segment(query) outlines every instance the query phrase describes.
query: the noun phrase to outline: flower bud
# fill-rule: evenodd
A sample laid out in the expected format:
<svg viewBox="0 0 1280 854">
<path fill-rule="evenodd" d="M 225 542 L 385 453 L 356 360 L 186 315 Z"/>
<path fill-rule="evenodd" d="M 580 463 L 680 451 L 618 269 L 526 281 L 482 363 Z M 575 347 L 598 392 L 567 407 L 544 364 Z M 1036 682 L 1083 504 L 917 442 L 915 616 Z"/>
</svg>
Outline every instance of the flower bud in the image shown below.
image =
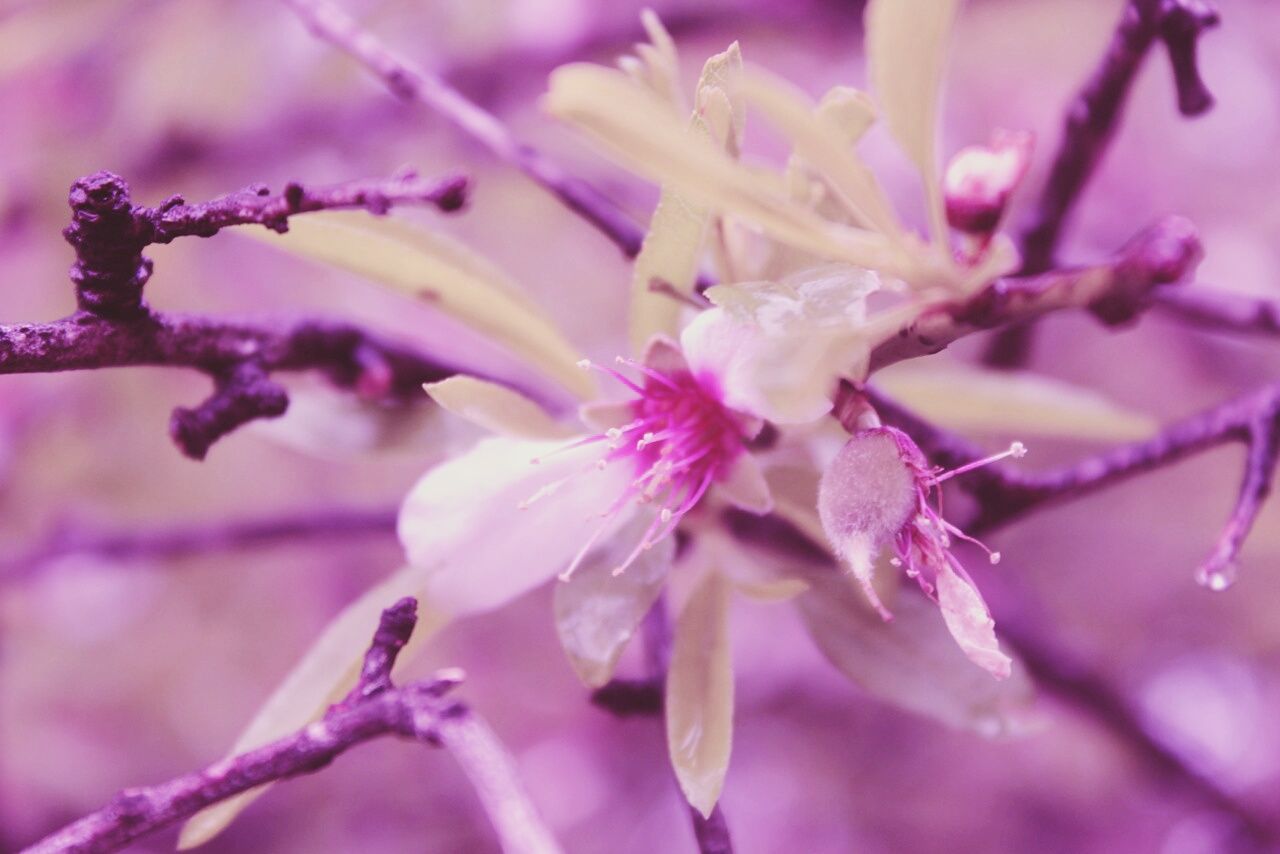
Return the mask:
<svg viewBox="0 0 1280 854">
<path fill-rule="evenodd" d="M 989 144 L 966 147 L 954 155 L 946 168 L 943 184 L 947 219 L 952 228 L 967 234 L 985 236 L 994 232 L 1005 211 L 1009 198 L 1028 168 L 1033 146 L 1033 136 L 1029 131 L 995 131 Z"/>
<path fill-rule="evenodd" d="M 861 584 L 871 602 L 883 616 L 888 616 L 870 584 L 877 553 L 889 543 L 914 515 L 919 500 L 914 474 L 904 461 L 895 432 L 887 428 L 875 428 L 859 432 L 848 440 L 825 471 L 819 487 L 818 510 L 824 530 L 833 547 Z"/>
</svg>

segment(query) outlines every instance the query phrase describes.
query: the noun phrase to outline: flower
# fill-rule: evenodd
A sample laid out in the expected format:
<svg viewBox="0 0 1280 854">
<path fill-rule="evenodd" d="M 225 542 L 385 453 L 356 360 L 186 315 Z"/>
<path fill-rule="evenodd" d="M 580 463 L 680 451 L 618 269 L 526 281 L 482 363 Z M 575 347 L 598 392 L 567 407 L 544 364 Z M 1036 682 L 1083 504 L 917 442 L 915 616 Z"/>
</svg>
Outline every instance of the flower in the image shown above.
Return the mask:
<svg viewBox="0 0 1280 854">
<path fill-rule="evenodd" d="M 987 548 L 944 519 L 929 501 L 943 481 L 977 466 L 1010 456 L 1019 457 L 1026 452 L 1021 443 L 1014 443 L 1008 451 L 949 472 L 928 465 L 920 448 L 903 432 L 891 427 L 872 427 L 852 436 L 824 472 L 820 488 L 818 510 L 826 535 L 862 587 L 870 603 L 886 621 L 893 618 L 872 584 L 876 555 L 887 546 L 896 554 L 891 563 L 904 569 L 939 606 L 952 637 L 970 659 L 997 678 L 1009 677 L 1012 660 L 999 649 L 992 619 L 978 589 L 950 549 L 953 536 Z M 992 563 L 998 563 L 1001 554 L 987 550 Z"/>
<path fill-rule="evenodd" d="M 567 581 L 595 546 L 620 532 L 635 512 L 653 515 L 612 572 L 619 575 L 643 553 L 667 536 L 712 491 L 736 505 L 760 514 L 769 510 L 770 500 L 762 473 L 744 444 L 761 429 L 760 418 L 726 406 L 721 372 L 709 361 L 692 370 L 675 343 L 656 338 L 641 361 L 619 359 L 620 367 L 633 369 L 641 376 L 634 381 L 617 369 L 584 362 L 582 367 L 605 373 L 631 394 L 622 402 L 597 401 L 582 407 L 583 420 L 595 430 L 562 441 L 506 437 L 483 440 L 470 451 L 429 470 L 413 487 L 401 508 L 398 531 L 410 563 L 420 568 L 424 595 L 435 606 L 458 616 L 496 607 L 558 574 Z M 451 379 L 427 389 L 449 408 L 461 409 Z"/>
</svg>

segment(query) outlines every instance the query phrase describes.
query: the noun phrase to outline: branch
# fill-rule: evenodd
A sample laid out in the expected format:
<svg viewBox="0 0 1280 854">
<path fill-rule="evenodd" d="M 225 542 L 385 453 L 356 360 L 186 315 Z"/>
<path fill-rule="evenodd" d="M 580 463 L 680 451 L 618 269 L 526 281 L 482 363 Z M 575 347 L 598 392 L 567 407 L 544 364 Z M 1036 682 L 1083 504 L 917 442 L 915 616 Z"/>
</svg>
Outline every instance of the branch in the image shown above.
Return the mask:
<svg viewBox="0 0 1280 854">
<path fill-rule="evenodd" d="M 940 305 L 924 312 L 896 335 L 876 347 L 871 354 L 871 371 L 907 359 L 939 352 L 955 340 L 976 332 L 1016 324 L 1064 309 L 1086 309 L 1106 325 L 1122 325 L 1133 321 L 1149 304 L 1161 286 L 1181 281 L 1195 268 L 1204 253 L 1194 226 L 1182 217 L 1168 217 L 1135 236 L 1107 263 L 1092 267 L 1056 271 L 1030 277 L 997 280 L 964 302 Z"/>
<path fill-rule="evenodd" d="M 534 148 L 515 139 L 497 117 L 468 99 L 441 78 L 389 49 L 372 33 L 362 27 L 339 7 L 325 0 L 283 0 L 314 35 L 353 58 L 383 82 L 393 95 L 403 100 L 421 103 L 454 124 L 460 131 L 484 147 L 500 160 L 514 166 L 606 236 L 628 257 L 634 257 L 639 251 L 645 233 L 609 199 L 589 183 L 570 175 L 557 164 Z"/>
<path fill-rule="evenodd" d="M 433 746 L 448 746 L 473 783 L 507 851 L 544 854 L 561 850 L 543 825 L 515 774 L 513 761 L 483 722 L 461 704 L 443 699 L 461 681 L 460 670 L 441 671 L 432 679 L 395 688 L 391 680 L 391 669 L 415 628 L 417 602 L 406 597 L 383 612 L 355 686 L 342 701 L 330 707 L 321 719 L 298 732 L 260 748 L 155 786 L 123 790 L 105 807 L 73 823 L 26 849 L 24 854 L 51 854 L 72 851 L 89 854 L 117 851 L 135 839 L 188 818 L 204 808 L 264 784 L 318 771 L 339 755 L 361 743 L 386 735 L 397 735 Z"/>
<path fill-rule="evenodd" d="M 1215 548 L 1197 571 L 1198 580 L 1217 590 L 1230 584 L 1239 551 L 1273 485 L 1280 451 L 1280 384 L 1274 384 L 1166 426 L 1152 439 L 1126 444 L 1047 473 L 1024 473 L 1000 464 L 987 465 L 960 478 L 956 484 L 974 496 L 979 506 L 975 518 L 964 526 L 975 535 L 1007 524 L 1043 506 L 1086 496 L 1098 490 L 1233 440 L 1246 444 L 1247 452 L 1240 495 Z M 909 433 L 937 464 L 953 467 L 984 457 L 985 453 L 963 440 L 928 423 L 874 391 L 865 390 L 884 419 Z"/>
<path fill-rule="evenodd" d="M 208 202 L 188 206 L 177 194 L 155 208 L 132 204 L 129 185 L 118 175 L 104 171 L 78 179 L 71 188 L 72 223 L 63 233 L 77 254 L 69 275 L 76 284 L 79 309 L 102 317 L 127 318 L 146 313 L 141 291 L 152 272 L 152 262 L 141 254 L 148 245 L 169 243 L 182 236 L 208 237 L 229 226 L 257 223 L 280 233 L 287 231 L 289 216 L 301 213 L 337 209 L 364 209 L 378 216 L 387 213 L 392 206 L 409 203 L 433 205 L 445 213 L 459 210 L 466 201 L 467 181 L 459 176 L 425 182 L 410 171 L 386 181 L 357 181 L 310 189 L 296 182 L 288 183 L 282 193 L 274 196 L 265 185 L 256 185 Z"/>
<path fill-rule="evenodd" d="M 1197 38 L 1220 22 L 1217 12 L 1203 0 L 1129 0 L 1098 68 L 1067 107 L 1061 140 L 1052 166 L 1029 226 L 1023 231 L 1020 242 L 1023 261 L 1022 274 L 1032 275 L 1051 270 L 1066 221 L 1105 153 L 1117 129 L 1125 101 L 1144 58 L 1157 40 L 1165 42 L 1173 71 L 1180 113 L 1191 118 L 1210 109 L 1214 101 L 1201 77 L 1197 61 Z M 1029 353 L 1031 339 L 1030 326 L 1024 324 L 1007 330 L 993 340 L 984 360 L 989 364 L 1006 368 L 1024 364 Z"/>
<path fill-rule="evenodd" d="M 1247 297 L 1207 287 L 1188 287 L 1176 289 L 1163 289 L 1153 294 L 1152 305 L 1163 312 L 1194 325 L 1209 329 L 1248 335 L 1275 337 L 1280 336 L 1280 301 Z"/>
<path fill-rule="evenodd" d="M 35 373 L 145 365 L 188 368 L 205 373 L 215 380 L 214 394 L 198 407 L 176 409 L 169 430 L 180 451 L 194 459 L 203 459 L 213 442 L 250 420 L 281 415 L 287 406 L 287 392 L 270 378 L 275 371 L 318 371 L 340 388 L 351 389 L 369 399 L 410 399 L 424 382 L 436 381 L 454 373 L 453 368 L 348 324 L 305 321 L 283 326 L 147 312 L 128 318 L 107 318 L 83 311 L 69 317 L 45 323 L 0 325 L 0 374 Z"/>
<path fill-rule="evenodd" d="M 0 584 L 29 579 L 50 562 L 72 555 L 86 554 L 117 561 L 171 559 L 218 552 L 263 548 L 300 540 L 348 539 L 353 537 L 394 534 L 397 507 L 380 508 L 336 508 L 295 512 L 267 518 L 232 520 L 139 531 L 100 531 L 71 529 L 65 526 L 52 530 L 41 543 L 23 553 L 0 561 Z"/>
</svg>

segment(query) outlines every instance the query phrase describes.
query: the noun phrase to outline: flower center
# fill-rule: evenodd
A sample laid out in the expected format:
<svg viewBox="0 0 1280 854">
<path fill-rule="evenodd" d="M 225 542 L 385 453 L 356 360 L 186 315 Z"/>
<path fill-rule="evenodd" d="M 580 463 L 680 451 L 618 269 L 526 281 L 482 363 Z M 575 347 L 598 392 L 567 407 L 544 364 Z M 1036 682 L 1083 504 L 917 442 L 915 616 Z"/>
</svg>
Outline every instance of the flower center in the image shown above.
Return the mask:
<svg viewBox="0 0 1280 854">
<path fill-rule="evenodd" d="M 724 476 L 743 447 L 743 426 L 738 416 L 724 406 L 712 378 L 698 378 L 685 368 L 664 371 L 621 357 L 617 362 L 643 374 L 639 383 L 613 369 L 583 360 L 582 367 L 599 370 L 621 383 L 635 395 L 627 404 L 633 420 L 575 442 L 574 446 L 594 442 L 606 442 L 608 449 L 596 463 L 596 467 L 631 466 L 635 474 L 619 497 L 600 515 L 605 519 L 560 578 L 567 580 L 610 525 L 611 520 L 630 503 L 655 506 L 654 518 L 631 553 L 612 572 L 619 575 L 644 552 L 673 532 L 683 517 L 696 506 L 716 480 Z"/>
</svg>

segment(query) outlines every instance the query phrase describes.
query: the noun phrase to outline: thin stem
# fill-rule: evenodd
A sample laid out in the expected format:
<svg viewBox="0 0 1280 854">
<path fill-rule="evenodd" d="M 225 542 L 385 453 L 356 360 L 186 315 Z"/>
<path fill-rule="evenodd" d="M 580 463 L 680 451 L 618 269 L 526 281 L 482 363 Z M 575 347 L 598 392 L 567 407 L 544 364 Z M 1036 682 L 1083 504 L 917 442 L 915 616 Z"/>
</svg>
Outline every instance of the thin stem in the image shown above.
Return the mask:
<svg viewBox="0 0 1280 854">
<path fill-rule="evenodd" d="M 65 526 L 55 527 L 42 542 L 23 553 L 0 560 L 0 584 L 31 579 L 52 562 L 71 555 L 91 555 L 113 561 L 171 560 L 196 555 L 263 548 L 298 542 L 371 536 L 388 536 L 394 533 L 397 507 L 356 508 L 352 507 L 297 511 L 275 516 L 188 524 L 146 530 L 102 531 Z"/>
<path fill-rule="evenodd" d="M 603 194 L 590 184 L 569 174 L 556 163 L 532 147 L 517 140 L 496 116 L 469 100 L 440 77 L 393 51 L 336 5 L 325 0 L 283 0 L 316 36 L 353 58 L 381 80 L 397 98 L 420 103 L 439 114 L 502 161 L 514 166 L 606 236 L 629 258 L 639 253 L 644 231 Z"/>
<path fill-rule="evenodd" d="M 1142 62 L 1157 40 L 1163 40 L 1168 48 L 1181 113 L 1189 117 L 1203 113 L 1214 103 L 1199 73 L 1195 50 L 1199 36 L 1218 23 L 1217 13 L 1202 0 L 1129 0 L 1098 67 L 1066 109 L 1062 136 L 1050 172 L 1028 227 L 1022 233 L 1020 243 L 1024 275 L 1040 274 L 1054 267 L 1056 251 L 1071 213 L 1106 152 L 1119 125 L 1126 100 Z M 1001 332 L 992 341 L 984 359 L 989 365 L 1013 368 L 1025 363 L 1031 349 L 1031 325 L 1024 322 Z"/>
</svg>

